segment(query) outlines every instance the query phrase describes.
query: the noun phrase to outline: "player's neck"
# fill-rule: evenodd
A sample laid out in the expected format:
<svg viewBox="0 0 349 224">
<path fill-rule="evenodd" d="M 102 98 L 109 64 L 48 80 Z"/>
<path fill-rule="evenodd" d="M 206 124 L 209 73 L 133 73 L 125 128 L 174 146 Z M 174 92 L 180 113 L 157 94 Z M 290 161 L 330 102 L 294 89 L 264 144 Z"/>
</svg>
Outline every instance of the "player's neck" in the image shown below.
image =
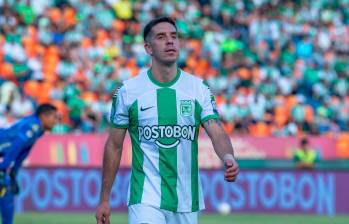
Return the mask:
<svg viewBox="0 0 349 224">
<path fill-rule="evenodd" d="M 154 79 L 160 82 L 162 82 L 164 83 L 172 81 L 175 77 L 177 73 L 177 65 L 175 62 L 173 65 L 167 66 L 161 65 L 157 63 L 153 63 L 155 62 L 153 61 L 151 69 L 152 75 Z"/>
</svg>

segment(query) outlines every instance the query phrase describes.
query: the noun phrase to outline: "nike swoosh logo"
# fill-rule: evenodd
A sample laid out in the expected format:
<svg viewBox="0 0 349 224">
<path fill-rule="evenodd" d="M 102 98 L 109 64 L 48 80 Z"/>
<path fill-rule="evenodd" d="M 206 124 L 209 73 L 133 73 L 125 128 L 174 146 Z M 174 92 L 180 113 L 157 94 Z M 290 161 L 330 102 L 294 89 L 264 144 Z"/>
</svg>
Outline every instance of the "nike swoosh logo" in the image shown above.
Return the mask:
<svg viewBox="0 0 349 224">
<path fill-rule="evenodd" d="M 141 106 L 140 111 L 145 111 L 154 107 L 155 106 L 152 106 L 144 108 L 142 107 Z"/>
</svg>

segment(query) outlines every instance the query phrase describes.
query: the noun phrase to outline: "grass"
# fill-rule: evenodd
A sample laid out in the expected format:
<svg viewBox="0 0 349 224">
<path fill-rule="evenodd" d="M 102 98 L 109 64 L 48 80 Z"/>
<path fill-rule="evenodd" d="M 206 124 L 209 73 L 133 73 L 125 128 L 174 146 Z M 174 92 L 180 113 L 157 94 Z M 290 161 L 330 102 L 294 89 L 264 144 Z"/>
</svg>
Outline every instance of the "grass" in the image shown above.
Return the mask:
<svg viewBox="0 0 349 224">
<path fill-rule="evenodd" d="M 279 214 L 234 214 L 225 216 L 216 214 L 204 214 L 199 216 L 199 224 L 279 224 L 320 224 L 345 224 L 349 223 L 349 215 L 329 217 L 327 216 L 301 215 Z M 16 214 L 14 223 L 19 224 L 90 224 L 95 224 L 94 213 L 23 213 L 21 214 Z M 116 224 L 127 224 L 127 213 L 114 213 L 111 217 L 111 223 Z"/>
</svg>

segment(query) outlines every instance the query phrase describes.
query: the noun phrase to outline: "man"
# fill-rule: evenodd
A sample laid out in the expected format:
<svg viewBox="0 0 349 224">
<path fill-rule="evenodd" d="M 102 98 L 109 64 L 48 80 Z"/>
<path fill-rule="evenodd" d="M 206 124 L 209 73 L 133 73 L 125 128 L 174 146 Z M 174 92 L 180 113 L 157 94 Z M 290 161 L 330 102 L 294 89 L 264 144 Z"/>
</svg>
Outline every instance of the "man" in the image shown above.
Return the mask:
<svg viewBox="0 0 349 224">
<path fill-rule="evenodd" d="M 162 17 L 149 22 L 144 29 L 145 50 L 152 58 L 152 66 L 149 70 L 142 72 L 134 78 L 124 82 L 114 95 L 111 117 L 112 126 L 105 147 L 103 162 L 102 186 L 100 202 L 96 214 L 97 224 L 110 223 L 109 218 L 110 214 L 109 197 L 112 185 L 120 163 L 123 141 L 127 128 L 131 136 L 132 146 L 132 171 L 129 189 L 128 205 L 129 223 L 133 224 L 148 223 L 165 224 L 197 223 L 198 217 L 198 211 L 204 209 L 203 195 L 198 170 L 198 134 L 200 123 L 204 127 L 212 141 L 216 153 L 225 164 L 225 180 L 230 182 L 234 181 L 238 173 L 238 166 L 234 157 L 234 152 L 229 138 L 223 130 L 219 120 L 214 99 L 207 85 L 202 80 L 179 69 L 176 63 L 179 51 L 179 43 L 176 25 L 173 20 L 167 17 Z"/>
<path fill-rule="evenodd" d="M 319 156 L 315 150 L 310 147 L 308 140 L 306 137 L 303 137 L 300 142 L 300 146 L 299 149 L 296 150 L 294 155 L 294 159 L 297 163 L 297 167 L 303 169 L 313 169 L 315 165 L 315 161 L 316 162 L 320 159 Z"/>
<path fill-rule="evenodd" d="M 13 223 L 14 211 L 14 195 L 19 194 L 19 188 L 16 179 L 16 175 L 24 160 L 28 155 L 32 147 L 38 138 L 43 135 L 44 131 L 48 131 L 53 128 L 57 121 L 57 108 L 50 104 L 42 104 L 37 109 L 35 114 L 22 119 L 7 129 L 0 129 L 0 204 L 3 224 L 9 224 Z"/>
</svg>

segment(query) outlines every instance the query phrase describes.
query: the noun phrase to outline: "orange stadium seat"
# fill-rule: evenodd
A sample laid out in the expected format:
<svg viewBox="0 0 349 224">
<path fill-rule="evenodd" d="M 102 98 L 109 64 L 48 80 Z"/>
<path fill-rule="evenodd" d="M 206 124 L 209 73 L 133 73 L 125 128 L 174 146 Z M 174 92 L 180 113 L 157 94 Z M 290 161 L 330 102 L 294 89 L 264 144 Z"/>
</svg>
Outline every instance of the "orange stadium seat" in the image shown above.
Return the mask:
<svg viewBox="0 0 349 224">
<path fill-rule="evenodd" d="M 197 65 L 194 71 L 194 75 L 195 74 L 198 76 L 202 78 L 202 77 L 206 74 L 209 67 L 208 61 L 205 59 L 203 58 L 199 60 Z"/>
<path fill-rule="evenodd" d="M 91 102 L 96 101 L 98 97 L 97 97 L 96 93 L 90 91 L 86 91 L 81 94 L 81 98 L 86 101 Z"/>
<path fill-rule="evenodd" d="M 81 42 L 81 46 L 86 49 L 86 48 L 90 48 L 92 46 L 92 42 L 90 38 L 86 37 L 84 37 Z"/>
<path fill-rule="evenodd" d="M 65 7 L 63 11 L 63 18 L 65 22 L 68 25 L 66 26 L 71 26 L 76 24 L 76 15 L 75 10 L 69 7 Z"/>
<path fill-rule="evenodd" d="M 297 104 L 297 100 L 296 96 L 292 95 L 290 97 L 289 95 L 286 99 L 285 105 L 288 111 L 292 111 L 290 110 L 294 107 L 293 106 Z"/>
<path fill-rule="evenodd" d="M 116 20 L 113 21 L 112 27 L 117 31 L 122 32 L 120 33 L 124 32 L 125 28 L 126 30 L 126 23 L 121 20 L 116 19 Z"/>
<path fill-rule="evenodd" d="M 194 55 L 190 55 L 187 59 L 186 62 L 189 69 L 195 69 L 196 65 L 197 65 L 197 61 Z"/>
<path fill-rule="evenodd" d="M 250 132 L 252 136 L 259 137 L 263 137 L 270 136 L 271 132 L 271 127 L 269 125 L 262 121 L 260 121 L 255 124 L 251 124 L 250 127 Z"/>
<path fill-rule="evenodd" d="M 336 153 L 339 158 L 344 158 L 348 159 L 349 157 L 349 132 L 342 132 L 338 137 L 336 141 Z"/>
<path fill-rule="evenodd" d="M 274 110 L 275 115 L 274 117 L 274 121 L 280 125 L 282 125 L 282 126 L 286 123 L 289 118 L 289 112 L 286 107 L 282 106 L 277 106 Z"/>
<path fill-rule="evenodd" d="M 48 11 L 49 17 L 53 23 L 58 23 L 61 18 L 62 18 L 62 14 L 59 8 L 52 8 Z"/>
<path fill-rule="evenodd" d="M 39 84 L 40 93 L 37 94 L 37 99 L 39 103 L 46 103 L 50 102 L 49 94 L 51 89 L 52 89 L 52 84 L 48 82 L 43 82 Z"/>
<path fill-rule="evenodd" d="M 223 123 L 223 128 L 228 134 L 232 134 L 234 129 L 234 127 L 233 123 L 229 122 L 225 123 Z"/>
<path fill-rule="evenodd" d="M 221 104 L 222 106 L 222 104 L 225 100 L 223 95 L 217 95 L 213 98 L 215 98 L 215 101 L 218 108 Z"/>
<path fill-rule="evenodd" d="M 314 116 L 314 112 L 313 108 L 309 105 L 306 105 L 305 108 L 305 120 L 308 122 L 313 122 Z"/>
<path fill-rule="evenodd" d="M 29 80 L 24 83 L 23 88 L 25 94 L 32 97 L 37 100 L 37 98 L 40 92 L 41 92 L 40 87 L 38 82 L 34 80 Z"/>
<path fill-rule="evenodd" d="M 218 71 L 216 69 L 209 67 L 208 71 L 206 72 L 205 73 L 203 77 L 203 78 L 207 80 L 208 79 L 211 77 L 214 77 L 218 75 Z"/>
<path fill-rule="evenodd" d="M 248 69 L 244 68 L 240 68 L 237 73 L 238 73 L 239 77 L 243 80 L 247 80 L 251 78 L 251 73 Z"/>
<path fill-rule="evenodd" d="M 55 72 L 45 72 L 43 73 L 44 81 L 51 83 L 55 82 L 56 80 L 57 82 L 58 77 Z"/>
<path fill-rule="evenodd" d="M 0 75 L 5 79 L 10 79 L 8 80 L 12 79 L 11 80 L 15 79 L 13 72 L 13 68 L 12 64 L 6 63 L 2 63 L 4 64 L 0 64 Z"/>
<path fill-rule="evenodd" d="M 101 29 L 97 31 L 97 35 L 96 44 L 99 46 L 103 46 L 104 42 L 108 39 L 108 33 L 104 30 Z"/>
</svg>

